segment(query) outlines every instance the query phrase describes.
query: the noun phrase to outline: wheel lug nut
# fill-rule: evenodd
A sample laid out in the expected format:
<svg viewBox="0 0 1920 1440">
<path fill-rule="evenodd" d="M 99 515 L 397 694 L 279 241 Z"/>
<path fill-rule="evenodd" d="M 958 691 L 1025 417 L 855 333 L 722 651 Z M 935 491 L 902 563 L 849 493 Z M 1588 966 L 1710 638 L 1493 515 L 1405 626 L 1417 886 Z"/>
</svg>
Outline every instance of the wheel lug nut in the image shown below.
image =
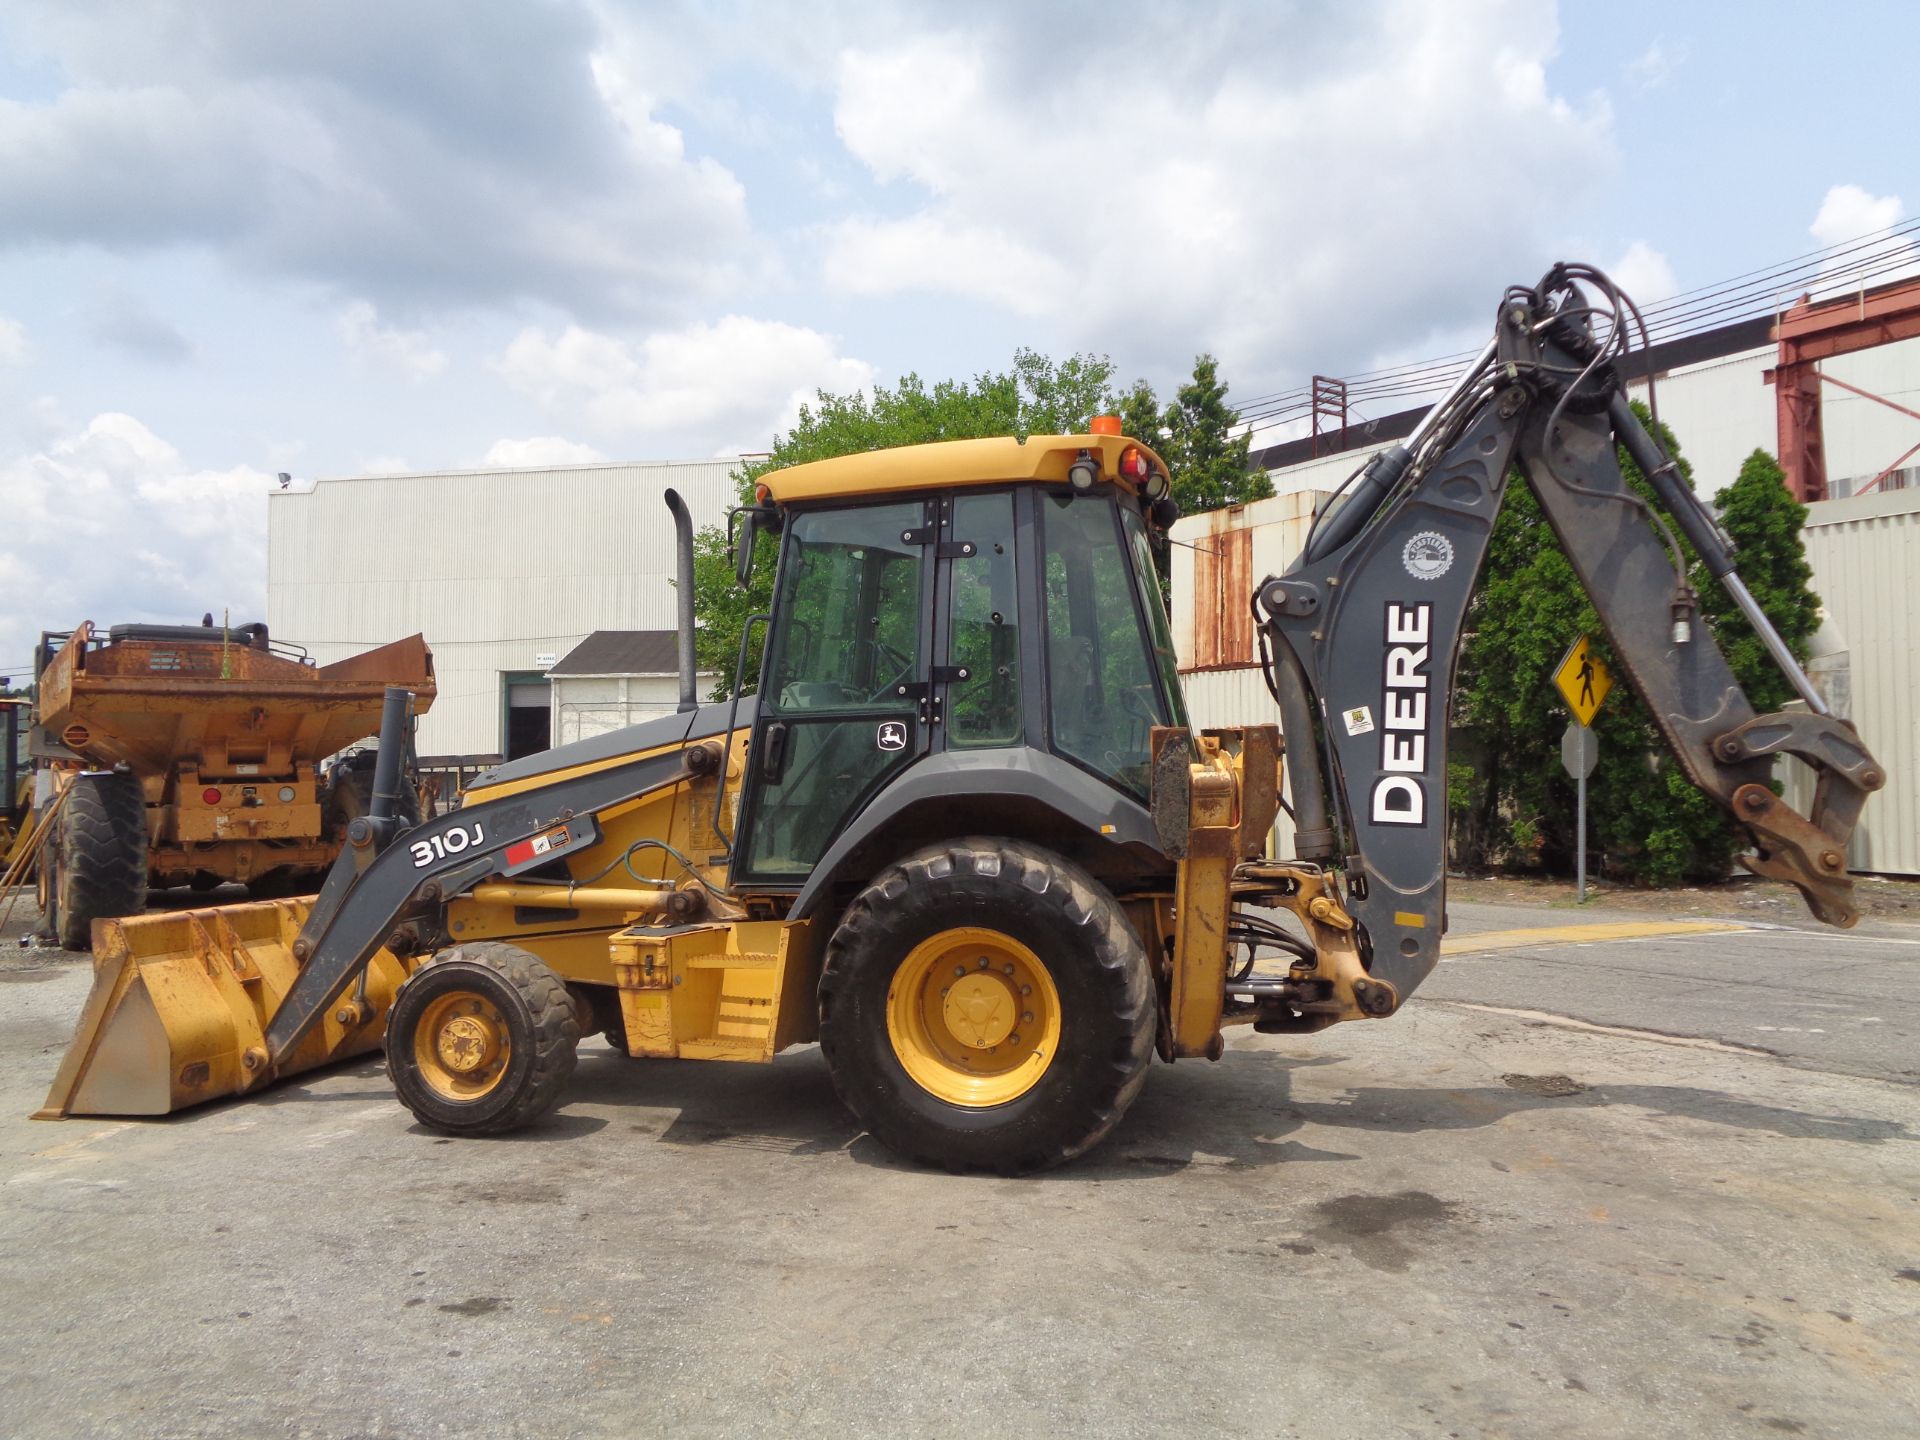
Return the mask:
<svg viewBox="0 0 1920 1440">
<path fill-rule="evenodd" d="M 1021 985 L 1020 992 L 1023 997 L 1030 996 L 1032 992 L 1032 985 Z"/>
<path fill-rule="evenodd" d="M 966 972 L 964 966 L 956 966 L 955 973 L 956 978 L 964 976 Z"/>
<path fill-rule="evenodd" d="M 1032 1012 L 1028 1011 L 1022 1014 L 1021 1019 L 1022 1023 L 1032 1024 L 1034 1019 Z"/>
<path fill-rule="evenodd" d="M 1017 1045 L 1021 1042 L 1018 1034 L 1013 1034 L 1008 1037 L 1008 1043 L 1011 1045 Z"/>
<path fill-rule="evenodd" d="M 981 957 L 978 962 L 978 968 L 983 971 L 990 969 L 990 961 L 985 957 Z"/>
<path fill-rule="evenodd" d="M 1013 975 L 1015 971 L 1015 967 L 1012 963 L 1008 963 L 1003 968 L 1003 973 L 1009 976 Z"/>
</svg>

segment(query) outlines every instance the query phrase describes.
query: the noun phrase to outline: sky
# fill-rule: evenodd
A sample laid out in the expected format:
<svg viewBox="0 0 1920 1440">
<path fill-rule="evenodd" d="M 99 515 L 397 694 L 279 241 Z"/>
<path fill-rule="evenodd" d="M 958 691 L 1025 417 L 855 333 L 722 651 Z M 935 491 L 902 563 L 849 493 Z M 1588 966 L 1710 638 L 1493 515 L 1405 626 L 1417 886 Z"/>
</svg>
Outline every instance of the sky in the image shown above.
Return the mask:
<svg viewBox="0 0 1920 1440">
<path fill-rule="evenodd" d="M 1600 263 L 1645 303 L 1903 220 L 1920 201 L 1909 84 L 1920 6 L 1855 4 L 1362 0 L 1246 4 L 833 4 L 243 0 L 10 1 L 0 13 L 0 675 L 22 676 L 40 629 L 263 611 L 266 491 L 292 477 L 763 452 L 813 392 L 1005 370 L 1016 348 L 1101 354 L 1166 394 L 1209 352 L 1237 397 L 1478 346 L 1499 291 L 1569 257 Z"/>
</svg>

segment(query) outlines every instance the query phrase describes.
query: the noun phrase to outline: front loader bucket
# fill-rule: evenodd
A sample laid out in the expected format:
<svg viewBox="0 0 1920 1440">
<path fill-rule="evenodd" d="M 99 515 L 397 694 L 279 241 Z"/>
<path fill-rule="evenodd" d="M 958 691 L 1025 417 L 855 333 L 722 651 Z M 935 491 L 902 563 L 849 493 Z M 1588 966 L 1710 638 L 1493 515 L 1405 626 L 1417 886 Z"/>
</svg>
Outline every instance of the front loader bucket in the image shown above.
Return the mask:
<svg viewBox="0 0 1920 1440">
<path fill-rule="evenodd" d="M 95 980 L 38 1120 L 77 1114 L 129 1116 L 162 1114 L 257 1089 L 292 1074 L 373 1050 L 380 1044 L 388 1012 L 409 968 L 383 948 L 367 969 L 365 1023 L 341 1024 L 342 1006 L 334 1006 L 280 1067 L 268 1070 L 265 1029 L 300 971 L 291 948 L 306 919 L 309 901 L 293 899 L 98 921 L 94 928 Z"/>
</svg>

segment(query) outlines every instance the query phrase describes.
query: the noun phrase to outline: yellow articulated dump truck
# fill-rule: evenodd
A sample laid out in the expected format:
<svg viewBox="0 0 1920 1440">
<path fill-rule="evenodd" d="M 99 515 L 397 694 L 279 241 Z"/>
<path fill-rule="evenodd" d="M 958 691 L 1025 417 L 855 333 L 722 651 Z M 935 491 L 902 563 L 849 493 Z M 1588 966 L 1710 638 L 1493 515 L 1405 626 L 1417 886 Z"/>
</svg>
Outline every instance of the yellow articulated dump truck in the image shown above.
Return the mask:
<svg viewBox="0 0 1920 1440">
<path fill-rule="evenodd" d="M 88 948 L 93 921 L 140 914 L 149 888 L 244 882 L 259 896 L 315 888 L 340 850 L 347 824 L 369 808 L 370 767 L 352 756 L 323 774 L 321 762 L 376 731 L 387 686 L 405 686 L 423 711 L 435 694 L 431 655 L 419 635 L 322 667 L 301 651 L 269 640 L 265 627 L 122 625 L 101 634 L 88 622 L 70 634 L 44 636 L 31 739 L 42 781 L 37 807 L 53 828 L 39 851 L 38 883 L 45 928 L 69 949 Z M 402 814 L 418 814 L 403 798 Z"/>
<path fill-rule="evenodd" d="M 409 695 L 388 693 L 373 798 L 316 898 L 151 916 L 102 924 L 94 989 L 42 1113 L 153 1114 L 259 1088 L 317 1063 L 383 1045 L 397 1098 L 424 1124 L 452 1135 L 490 1135 L 530 1123 L 563 1098 L 582 1035 L 597 1032 L 631 1056 L 757 1063 L 816 1039 L 840 1097 L 870 1134 L 901 1153 L 950 1168 L 1029 1172 L 1078 1156 L 1110 1132 L 1144 1084 L 1151 1061 L 1218 1060 L 1230 1026 L 1297 1035 L 1394 1016 L 1438 962 L 1444 927 L 1447 715 L 1462 620 L 1508 485 L 1530 486 L 1685 774 L 1752 839 L 1749 867 L 1795 884 L 1824 921 L 1855 919 L 1844 848 L 1863 801 L 1886 777 L 1848 723 L 1834 717 L 1742 584 L 1715 524 L 1628 406 L 1619 372 L 1630 306 L 1598 271 L 1569 265 L 1503 296 L 1487 350 L 1407 441 L 1368 461 L 1289 567 L 1248 595 L 1280 726 L 1194 729 L 1185 712 L 1151 546 L 1175 515 L 1163 460 L 1106 416 L 1079 434 L 969 440 L 850 455 L 768 472 L 742 513 L 741 579 L 757 544 L 778 547 L 772 607 L 748 624 L 729 702 L 695 700 L 691 519 L 669 491 L 680 543 L 680 712 L 503 765 L 477 778 L 451 812 L 411 824 L 392 807 Z M 1757 715 L 1727 665 L 1670 542 L 1676 528 L 1766 641 L 1803 707 Z M 1810 815 L 1794 813 L 1770 786 L 1782 754 L 1819 772 Z M 1281 732 L 1295 838 L 1289 854 L 1266 855 L 1283 790 Z M 1661 496 L 1661 518 L 1628 487 L 1616 456 L 1624 449 Z M 758 673 L 742 673 L 764 623 Z"/>
</svg>

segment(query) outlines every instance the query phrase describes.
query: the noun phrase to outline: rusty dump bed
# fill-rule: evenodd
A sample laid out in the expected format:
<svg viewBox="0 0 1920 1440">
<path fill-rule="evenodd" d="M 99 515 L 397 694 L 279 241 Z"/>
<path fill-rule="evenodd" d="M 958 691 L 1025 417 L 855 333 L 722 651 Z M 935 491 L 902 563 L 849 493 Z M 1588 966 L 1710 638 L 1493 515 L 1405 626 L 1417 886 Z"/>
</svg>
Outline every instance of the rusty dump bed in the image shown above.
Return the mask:
<svg viewBox="0 0 1920 1440">
<path fill-rule="evenodd" d="M 181 756 L 198 756 L 201 774 L 281 773 L 332 754 L 376 731 L 386 686 L 403 686 L 416 693 L 416 712 L 428 709 L 435 692 L 431 658 L 423 636 L 415 635 L 323 667 L 273 651 L 237 632 L 229 641 L 214 629 L 205 640 L 129 636 L 98 645 L 90 621 L 75 631 L 41 676 L 36 724 L 94 765 L 124 764 L 140 775 L 164 774 Z"/>
</svg>

